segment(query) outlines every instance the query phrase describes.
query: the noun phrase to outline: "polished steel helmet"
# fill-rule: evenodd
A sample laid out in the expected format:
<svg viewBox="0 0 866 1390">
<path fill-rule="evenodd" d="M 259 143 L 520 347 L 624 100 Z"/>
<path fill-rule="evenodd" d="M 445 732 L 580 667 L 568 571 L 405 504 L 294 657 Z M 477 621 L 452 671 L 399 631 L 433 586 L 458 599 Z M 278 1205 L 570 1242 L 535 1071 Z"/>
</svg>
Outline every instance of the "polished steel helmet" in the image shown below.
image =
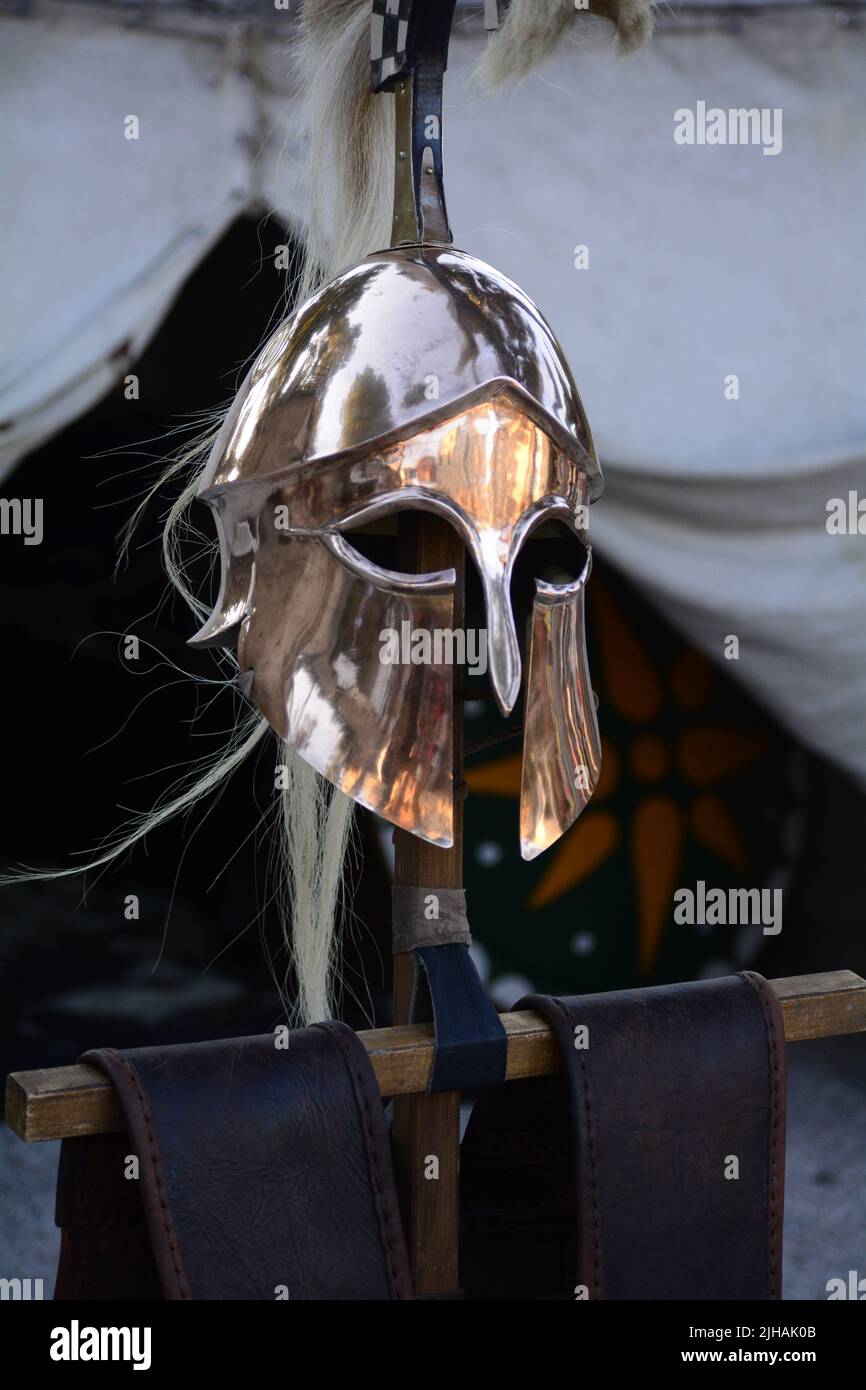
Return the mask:
<svg viewBox="0 0 866 1390">
<path fill-rule="evenodd" d="M 248 373 L 210 455 L 198 493 L 215 512 L 222 553 L 222 583 L 215 609 L 193 644 L 236 644 L 248 694 L 282 737 L 317 771 L 360 803 L 433 844 L 448 846 L 453 838 L 453 743 L 450 659 L 453 649 L 456 571 L 414 574 L 383 568 L 352 544 L 358 526 L 414 507 L 437 513 L 460 535 L 480 577 L 485 606 L 490 681 L 502 713 L 511 711 L 525 681 L 520 840 L 524 858 L 532 858 L 556 840 L 582 811 L 597 781 L 600 763 L 599 737 L 585 651 L 583 594 L 592 561 L 585 516 L 603 483 L 586 419 L 563 353 L 535 304 L 507 277 L 449 244 L 441 192 L 438 150 L 417 141 L 417 103 L 431 99 L 398 77 L 398 148 L 401 140 L 401 98 L 406 105 L 405 145 L 413 154 L 415 185 L 397 186 L 396 246 L 369 256 L 328 283 L 275 331 Z M 551 519 L 563 522 L 583 544 L 581 571 L 564 583 L 537 581 L 525 672 L 509 593 L 514 563 L 529 536 Z M 439 633 L 423 661 L 385 659 L 384 633 Z M 407 240 L 400 196 L 416 210 Z M 418 182 L 431 175 L 438 198 Z"/>
</svg>

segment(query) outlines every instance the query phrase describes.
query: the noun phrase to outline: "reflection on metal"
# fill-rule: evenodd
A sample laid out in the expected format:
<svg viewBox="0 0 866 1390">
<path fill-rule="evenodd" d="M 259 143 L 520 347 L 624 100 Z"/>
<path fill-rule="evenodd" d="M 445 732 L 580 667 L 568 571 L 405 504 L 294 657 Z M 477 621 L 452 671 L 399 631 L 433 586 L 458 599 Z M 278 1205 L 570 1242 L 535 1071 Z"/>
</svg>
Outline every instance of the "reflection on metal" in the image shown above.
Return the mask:
<svg viewBox="0 0 866 1390">
<path fill-rule="evenodd" d="M 562 351 L 538 309 L 511 280 L 475 258 L 450 248 L 411 247 L 378 252 L 332 280 L 276 331 L 257 359 L 242 386 L 216 442 L 202 489 L 279 476 L 303 462 L 324 461 L 351 450 L 359 454 L 408 437 L 507 384 L 523 400 L 526 411 L 553 439 L 583 462 L 594 498 L 602 486 L 587 422 Z"/>
<path fill-rule="evenodd" d="M 392 583 L 385 587 L 373 565 L 368 579 L 359 576 L 360 562 L 348 568 L 322 537 L 281 537 L 272 525 L 262 528 L 251 616 L 242 629 L 239 650 L 240 668 L 255 672 L 251 696 L 269 721 L 310 765 L 363 805 L 409 831 L 422 828 L 424 838 L 442 846 L 452 843 L 452 717 L 449 672 L 442 666 L 383 663 L 381 633 L 409 628 L 446 629 L 452 627 L 453 587 L 443 592 L 418 588 L 400 593 Z"/>
<path fill-rule="evenodd" d="M 417 225 L 413 177 L 412 143 L 413 135 L 413 99 L 412 84 L 408 78 L 402 78 L 394 86 L 395 114 L 395 169 L 391 245 L 410 244 L 417 240 Z"/>
<path fill-rule="evenodd" d="M 352 529 L 413 507 L 440 514 L 461 536 L 480 577 L 485 602 L 489 676 L 500 710 L 508 714 L 519 696 L 523 672 L 510 591 L 513 566 L 527 538 L 548 520 L 561 520 L 587 545 L 584 513 L 603 485 L 588 426 L 571 375 L 551 331 L 531 301 L 503 275 L 460 251 L 424 245 L 379 252 L 332 281 L 275 333 L 253 366 L 215 444 L 199 491 L 217 515 L 223 565 L 220 599 L 194 643 L 238 643 L 240 669 L 253 677 L 249 694 L 272 725 L 309 764 L 358 802 L 432 843 L 447 846 L 453 839 L 452 684 L 444 650 L 419 663 L 389 654 L 387 634 L 452 632 L 455 573 L 413 575 L 380 568 L 353 546 Z M 566 830 L 585 804 L 598 777 L 599 740 L 583 642 L 583 597 L 584 573 L 570 586 L 537 583 L 526 690 L 526 728 L 520 820 L 522 854 L 531 859 Z"/>
<path fill-rule="evenodd" d="M 562 835 L 588 803 L 600 775 L 601 746 L 586 651 L 584 620 L 584 591 L 591 567 L 591 551 L 583 573 L 573 585 L 555 586 L 537 580 L 524 718 L 524 744 L 520 809 L 521 856 L 533 859 Z"/>
</svg>

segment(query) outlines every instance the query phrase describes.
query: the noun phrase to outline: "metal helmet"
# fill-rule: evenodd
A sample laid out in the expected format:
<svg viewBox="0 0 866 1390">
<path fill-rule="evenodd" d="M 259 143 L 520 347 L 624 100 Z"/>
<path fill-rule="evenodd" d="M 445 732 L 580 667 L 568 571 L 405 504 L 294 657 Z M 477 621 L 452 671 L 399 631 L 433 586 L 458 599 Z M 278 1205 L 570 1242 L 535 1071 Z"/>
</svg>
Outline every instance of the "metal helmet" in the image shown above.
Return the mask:
<svg viewBox="0 0 866 1390">
<path fill-rule="evenodd" d="M 386 514 L 419 507 L 444 517 L 460 535 L 479 573 L 485 602 L 490 680 L 502 713 L 510 712 L 525 681 L 520 837 L 522 856 L 532 859 L 561 835 L 585 806 L 599 777 L 600 744 L 585 649 L 583 595 L 592 562 L 585 513 L 603 486 L 591 434 L 566 361 L 547 323 L 531 300 L 503 274 L 449 245 L 438 148 L 417 139 L 419 101 L 428 112 L 431 96 L 397 76 L 399 148 L 402 104 L 409 174 L 396 178 L 395 247 L 367 257 L 329 282 L 276 330 L 250 369 L 209 456 L 198 493 L 214 510 L 222 553 L 222 582 L 215 610 L 192 644 L 234 644 L 248 694 L 280 735 L 315 769 L 358 802 L 435 845 L 450 846 L 453 836 L 451 661 L 455 659 L 454 570 L 418 575 L 381 568 L 352 545 L 352 528 Z M 582 570 L 566 583 L 536 582 L 526 673 L 523 669 L 509 589 L 514 562 L 528 537 L 550 519 L 562 521 L 584 545 Z M 389 634 L 429 634 L 420 659 L 393 656 Z"/>
</svg>

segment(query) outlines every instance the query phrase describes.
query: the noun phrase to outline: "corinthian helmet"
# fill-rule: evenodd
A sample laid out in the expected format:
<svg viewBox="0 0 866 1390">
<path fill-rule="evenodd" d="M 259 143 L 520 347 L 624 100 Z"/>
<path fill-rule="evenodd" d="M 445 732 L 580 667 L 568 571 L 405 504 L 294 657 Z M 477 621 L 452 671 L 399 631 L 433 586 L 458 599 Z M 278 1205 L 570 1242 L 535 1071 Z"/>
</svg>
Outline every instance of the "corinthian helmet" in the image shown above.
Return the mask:
<svg viewBox="0 0 866 1390">
<path fill-rule="evenodd" d="M 356 801 L 423 839 L 444 847 L 453 843 L 451 672 L 442 664 L 395 664 L 381 660 L 383 631 L 453 629 L 455 572 L 411 574 L 380 567 L 353 546 L 353 530 L 363 523 L 414 508 L 437 513 L 456 530 L 479 574 L 485 603 L 490 679 L 501 713 L 509 714 L 525 682 L 520 840 L 523 857 L 533 858 L 560 837 L 583 809 L 599 777 L 600 746 L 584 638 L 584 590 L 592 562 L 585 517 L 603 484 L 588 425 L 567 364 L 545 319 L 524 293 L 501 273 L 448 245 L 417 241 L 374 254 L 333 279 L 279 327 L 256 359 L 216 440 L 198 492 L 214 511 L 222 552 L 222 583 L 215 610 L 192 644 L 236 644 L 245 690 L 280 735 L 317 771 Z M 532 533 L 551 519 L 564 523 L 580 543 L 581 567 L 568 583 L 536 581 L 526 665 L 523 670 L 509 586 L 515 561 Z"/>
</svg>

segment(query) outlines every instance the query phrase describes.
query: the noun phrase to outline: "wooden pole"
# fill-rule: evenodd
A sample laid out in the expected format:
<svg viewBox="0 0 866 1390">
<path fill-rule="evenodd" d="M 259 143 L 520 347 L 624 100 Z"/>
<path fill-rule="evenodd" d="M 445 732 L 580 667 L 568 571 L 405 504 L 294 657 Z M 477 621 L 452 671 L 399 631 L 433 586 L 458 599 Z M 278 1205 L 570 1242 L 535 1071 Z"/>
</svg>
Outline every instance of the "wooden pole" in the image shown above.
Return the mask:
<svg viewBox="0 0 866 1390">
<path fill-rule="evenodd" d="M 24 1141 L 33 1142 L 114 1132 L 124 1129 L 123 1114 L 112 1085 L 100 1071 L 88 1065 L 77 1065 L 10 1074 L 6 1090 L 6 1123 Z M 866 981 L 852 972 L 846 970 L 778 979 L 770 982 L 780 1001 L 787 1043 L 866 1032 Z M 424 1105 L 439 1098 L 423 1096 L 433 1064 L 432 1028 L 423 1024 L 364 1031 L 357 1034 L 367 1050 L 383 1096 L 417 1096 Z M 508 1038 L 507 1081 L 552 1074 L 561 1069 L 561 1059 L 551 1032 L 541 1017 L 528 1011 L 500 1015 Z"/>
<path fill-rule="evenodd" d="M 398 1095 L 394 1101 L 392 1147 L 409 1253 L 417 1297 L 455 1297 L 458 1293 L 460 1095 L 457 1091 L 430 1095 Z M 453 627 L 463 627 L 464 615 L 465 552 L 461 540 L 447 522 L 428 513 L 414 512 L 401 517 L 399 537 L 402 560 L 414 572 L 434 572 L 454 567 L 456 574 Z M 438 889 L 463 887 L 463 802 L 455 797 L 453 846 L 448 849 L 433 846 L 402 830 L 395 830 L 395 885 Z M 394 1024 L 408 1024 L 414 973 L 412 957 L 406 953 L 394 956 Z M 463 777 L 463 728 L 462 705 L 457 699 L 455 673 L 451 667 L 454 744 L 454 785 L 458 789 Z"/>
</svg>

